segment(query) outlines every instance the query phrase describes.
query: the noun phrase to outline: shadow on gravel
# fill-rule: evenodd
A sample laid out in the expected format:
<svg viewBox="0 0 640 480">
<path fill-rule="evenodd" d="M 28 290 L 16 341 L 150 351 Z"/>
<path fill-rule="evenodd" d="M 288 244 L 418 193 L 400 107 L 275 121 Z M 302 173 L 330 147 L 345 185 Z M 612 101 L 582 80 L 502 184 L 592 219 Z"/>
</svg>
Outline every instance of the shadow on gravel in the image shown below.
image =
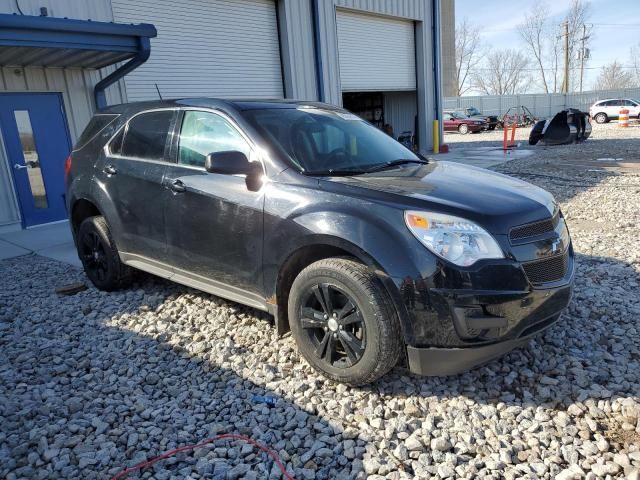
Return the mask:
<svg viewBox="0 0 640 480">
<path fill-rule="evenodd" d="M 4 279 L 0 295 L 0 478 L 111 478 L 118 470 L 186 444 L 192 444 L 220 433 L 243 433 L 279 452 L 290 473 L 299 478 L 346 478 L 362 468 L 344 456 L 344 440 L 357 438 L 357 431 L 337 437 L 333 427 L 308 409 L 276 395 L 263 385 L 289 380 L 279 369 L 249 364 L 255 360 L 229 339 L 207 339 L 194 321 L 176 322 L 176 318 L 201 307 L 210 309 L 205 315 L 220 315 L 219 305 L 204 294 L 184 295 L 184 289 L 146 276 L 138 289 L 107 294 L 92 288 L 70 297 L 56 297 L 55 287 L 75 281 L 87 281 L 79 271 L 32 255 L 0 263 L 0 278 Z M 265 455 L 241 442 L 225 441 L 160 462 L 152 468 L 154 478 L 189 478 L 193 471 L 197 478 L 282 478 L 275 464 Z M 261 386 L 233 372 L 249 367 L 266 372 Z M 266 318 L 263 314 L 232 304 L 222 305 L 238 316 Z M 269 395 L 277 402 L 273 409 L 254 400 L 253 395 Z M 347 455 L 354 457 L 354 441 L 347 441 Z M 258 321 L 256 328 L 270 328 Z"/>
</svg>

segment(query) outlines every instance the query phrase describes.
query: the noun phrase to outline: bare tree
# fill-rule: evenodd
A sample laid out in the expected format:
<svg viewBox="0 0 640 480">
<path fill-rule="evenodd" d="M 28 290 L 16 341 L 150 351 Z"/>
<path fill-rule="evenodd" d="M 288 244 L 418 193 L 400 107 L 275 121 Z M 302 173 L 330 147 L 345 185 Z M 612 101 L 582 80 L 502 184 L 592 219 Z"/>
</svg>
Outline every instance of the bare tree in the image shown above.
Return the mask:
<svg viewBox="0 0 640 480">
<path fill-rule="evenodd" d="M 519 33 L 527 51 L 531 56 L 536 79 L 545 93 L 556 93 L 561 89 L 564 73 L 563 67 L 564 57 L 564 42 L 562 37 L 563 31 L 553 18 L 549 14 L 549 9 L 547 4 L 543 2 L 532 6 L 530 10 L 526 13 L 524 22 L 519 26 Z M 584 0 L 573 0 L 563 20 L 568 22 L 569 40 L 569 48 L 570 88 L 579 85 L 580 65 L 580 57 L 583 44 L 582 39 L 585 35 L 584 47 L 588 48 L 591 27 L 587 22 L 590 16 L 591 8 L 589 2 Z M 587 61 L 585 57 L 585 66 Z"/>
<path fill-rule="evenodd" d="M 479 31 L 478 27 L 471 24 L 466 17 L 463 21 L 456 26 L 455 45 L 455 52 L 457 91 L 457 95 L 461 96 L 472 88 L 471 81 L 471 77 L 474 69 L 479 63 L 481 59 L 481 44 Z"/>
<path fill-rule="evenodd" d="M 640 42 L 635 46 L 631 47 L 630 52 L 630 64 L 632 71 L 633 77 L 634 75 L 635 86 L 640 86 Z"/>
<path fill-rule="evenodd" d="M 542 2 L 533 5 L 531 9 L 526 13 L 524 22 L 520 25 L 519 32 L 520 36 L 526 45 L 528 50 L 532 55 L 537 68 L 538 80 L 540 81 L 545 93 L 549 93 L 550 89 L 547 79 L 547 74 L 545 66 L 545 62 L 549 48 L 549 22 L 548 9 L 546 4 Z"/>
<path fill-rule="evenodd" d="M 601 90 L 620 89 L 634 87 L 634 80 L 632 72 L 625 69 L 623 65 L 615 59 L 614 61 L 602 67 L 600 73 L 595 82 L 594 89 Z"/>
<path fill-rule="evenodd" d="M 529 63 L 527 56 L 521 51 L 516 49 L 498 49 L 492 51 L 487 55 L 481 69 L 473 75 L 473 88 L 478 90 L 487 95 L 510 95 L 523 92 L 527 90 L 527 84 L 530 80 L 527 70 Z"/>
</svg>

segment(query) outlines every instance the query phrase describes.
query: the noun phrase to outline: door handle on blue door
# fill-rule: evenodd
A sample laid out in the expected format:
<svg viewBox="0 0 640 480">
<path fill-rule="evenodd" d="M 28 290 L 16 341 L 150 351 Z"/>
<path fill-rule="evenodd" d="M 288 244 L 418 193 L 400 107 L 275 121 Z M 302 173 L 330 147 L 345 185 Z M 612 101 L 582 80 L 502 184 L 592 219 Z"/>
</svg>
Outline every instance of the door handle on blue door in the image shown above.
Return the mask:
<svg viewBox="0 0 640 480">
<path fill-rule="evenodd" d="M 170 183 L 169 187 L 172 191 L 177 193 L 184 192 L 186 191 L 186 187 L 182 181 L 178 180 L 174 180 L 174 181 Z"/>
<path fill-rule="evenodd" d="M 117 173 L 117 169 L 112 165 L 108 165 L 103 168 L 104 173 L 105 173 L 109 175 L 114 175 Z"/>
</svg>

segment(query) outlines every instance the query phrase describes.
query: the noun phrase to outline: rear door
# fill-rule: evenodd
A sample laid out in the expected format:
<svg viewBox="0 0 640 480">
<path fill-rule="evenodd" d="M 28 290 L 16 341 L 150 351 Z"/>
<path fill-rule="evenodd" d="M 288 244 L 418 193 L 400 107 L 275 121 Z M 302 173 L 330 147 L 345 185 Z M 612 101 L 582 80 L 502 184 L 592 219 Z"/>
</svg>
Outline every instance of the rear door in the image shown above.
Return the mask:
<svg viewBox="0 0 640 480">
<path fill-rule="evenodd" d="M 609 118 L 616 118 L 619 116 L 619 112 L 623 105 L 623 101 L 621 100 L 611 100 L 607 102 L 605 109 L 606 112 Z"/>
<path fill-rule="evenodd" d="M 168 166 L 165 176 L 165 206 L 168 252 L 168 257 L 175 271 L 177 282 L 182 275 L 189 283 L 207 291 L 235 299 L 226 293 L 217 291 L 218 287 L 233 291 L 246 302 L 257 306 L 262 304 L 262 241 L 264 196 L 262 192 L 248 191 L 244 176 L 208 173 L 204 168 L 205 156 L 210 153 L 233 150 L 242 151 L 250 160 L 254 155 L 250 141 L 225 113 L 193 109 L 184 111 L 179 120 L 178 135 L 175 145 L 175 162 Z"/>
<path fill-rule="evenodd" d="M 117 244 L 121 253 L 141 256 L 164 264 L 166 253 L 165 224 L 162 203 L 164 190 L 163 181 L 168 159 L 169 132 L 173 131 L 178 112 L 176 109 L 161 109 L 141 113 L 131 118 L 112 140 L 108 147 L 108 154 L 100 172 L 101 180 L 114 208 L 117 218 L 109 220 Z"/>
</svg>

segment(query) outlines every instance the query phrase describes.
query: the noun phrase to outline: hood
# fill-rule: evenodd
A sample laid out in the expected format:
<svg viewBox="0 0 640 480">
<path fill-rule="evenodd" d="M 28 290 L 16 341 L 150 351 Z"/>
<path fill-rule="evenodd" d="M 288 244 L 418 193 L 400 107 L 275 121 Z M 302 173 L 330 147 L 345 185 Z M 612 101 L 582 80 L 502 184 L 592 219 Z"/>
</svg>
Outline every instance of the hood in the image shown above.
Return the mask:
<svg viewBox="0 0 640 480">
<path fill-rule="evenodd" d="M 409 165 L 378 173 L 348 177 L 334 177 L 329 181 L 363 189 L 362 194 L 384 201 L 391 201 L 407 209 L 421 209 L 451 214 L 469 219 L 479 224 L 492 233 L 506 234 L 511 227 L 551 217 L 556 207 L 555 200 L 549 192 L 521 180 L 484 169 L 445 161 L 431 161 L 426 165 Z"/>
</svg>

